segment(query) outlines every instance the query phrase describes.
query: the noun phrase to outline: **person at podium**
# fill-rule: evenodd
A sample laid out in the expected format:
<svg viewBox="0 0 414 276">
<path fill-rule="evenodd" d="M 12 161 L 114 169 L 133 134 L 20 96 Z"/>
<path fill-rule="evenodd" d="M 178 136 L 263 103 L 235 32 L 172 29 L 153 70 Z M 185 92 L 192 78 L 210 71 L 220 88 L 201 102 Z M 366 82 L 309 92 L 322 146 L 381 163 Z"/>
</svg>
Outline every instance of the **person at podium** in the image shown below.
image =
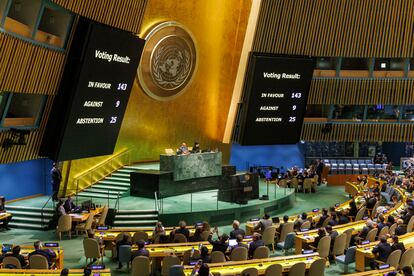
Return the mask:
<svg viewBox="0 0 414 276">
<path fill-rule="evenodd" d="M 178 156 L 179 155 L 182 155 L 189 154 L 189 152 L 188 147 L 186 143 L 182 143 L 182 144 L 177 151 Z"/>
<path fill-rule="evenodd" d="M 194 145 L 191 151 L 191 153 L 199 153 L 201 152 L 200 145 L 198 142 L 194 142 Z"/>
</svg>

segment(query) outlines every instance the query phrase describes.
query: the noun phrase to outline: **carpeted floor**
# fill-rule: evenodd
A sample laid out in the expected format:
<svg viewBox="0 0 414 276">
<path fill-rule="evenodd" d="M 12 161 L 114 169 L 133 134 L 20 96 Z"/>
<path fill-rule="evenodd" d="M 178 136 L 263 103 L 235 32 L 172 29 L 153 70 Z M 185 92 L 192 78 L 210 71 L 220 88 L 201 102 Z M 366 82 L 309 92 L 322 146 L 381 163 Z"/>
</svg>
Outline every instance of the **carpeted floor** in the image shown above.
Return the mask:
<svg viewBox="0 0 414 276">
<path fill-rule="evenodd" d="M 309 211 L 315 208 L 329 207 L 337 203 L 343 202 L 348 199 L 344 191 L 344 187 L 331 187 L 323 186 L 319 188 L 317 193 L 307 194 L 297 193 L 296 200 L 294 207 L 280 214 L 280 216 L 286 214 L 290 215 L 295 214 L 299 214 L 304 211 Z M 57 238 L 53 231 L 47 231 L 43 232 L 39 231 L 13 229 L 8 231 L 0 230 L 0 243 L 27 244 L 32 244 L 35 240 L 50 241 L 55 241 Z M 64 263 L 66 268 L 83 268 L 85 261 L 82 243 L 83 237 L 75 237 L 69 240 L 65 237 L 60 243 L 61 247 L 64 251 Z M 129 275 L 124 269 L 120 271 L 116 269 L 117 264 L 111 261 L 110 258 L 106 257 L 104 261 L 107 267 L 111 268 L 113 275 Z M 343 270 L 343 265 L 331 265 L 326 271 L 325 275 L 340 275 Z M 229 232 L 232 227 L 228 225 L 220 225 L 220 232 Z M 278 251 L 272 256 L 278 256 L 282 254 L 280 251 Z M 349 271 L 354 272 L 354 266 L 351 265 Z M 153 206 L 148 206 L 148 210 Z M 108 252 L 107 256 L 110 256 L 110 252 Z"/>
</svg>

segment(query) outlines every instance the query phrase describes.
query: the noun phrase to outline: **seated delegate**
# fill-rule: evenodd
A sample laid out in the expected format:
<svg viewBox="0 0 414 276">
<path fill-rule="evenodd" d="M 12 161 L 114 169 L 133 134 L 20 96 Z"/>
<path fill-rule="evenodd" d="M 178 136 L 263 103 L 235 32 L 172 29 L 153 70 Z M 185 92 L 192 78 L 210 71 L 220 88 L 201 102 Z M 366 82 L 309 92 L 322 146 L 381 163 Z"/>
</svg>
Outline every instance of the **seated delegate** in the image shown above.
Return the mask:
<svg viewBox="0 0 414 276">
<path fill-rule="evenodd" d="M 6 257 L 16 257 L 19 261 L 21 265 L 22 268 L 24 268 L 27 266 L 27 262 L 24 256 L 20 254 L 21 248 L 19 245 L 17 245 L 13 247 L 12 252 L 8 253 L 7 253 L 4 255 L 0 256 L 0 263 Z"/>
<path fill-rule="evenodd" d="M 186 143 L 182 143 L 180 147 L 178 148 L 177 153 L 178 155 L 182 155 L 189 154 L 189 152 L 188 147 Z"/>
<path fill-rule="evenodd" d="M 79 207 L 74 204 L 73 200 L 71 195 L 69 195 L 66 200 L 63 206 L 64 206 L 64 208 L 66 212 L 66 213 L 75 212 L 79 210 Z"/>
<path fill-rule="evenodd" d="M 144 256 L 149 258 L 150 254 L 148 250 L 145 247 L 145 242 L 142 240 L 138 240 L 136 243 L 137 247 L 138 245 L 138 250 L 133 250 L 131 253 L 131 261 L 136 257 L 140 256 Z"/>
<path fill-rule="evenodd" d="M 45 257 L 47 259 L 49 267 L 52 265 L 52 260 L 57 257 L 54 251 L 49 249 L 42 249 L 42 246 L 40 241 L 36 241 L 35 243 L 34 241 L 34 249 L 36 249 L 29 254 L 29 258 L 33 255 L 41 255 Z"/>
<path fill-rule="evenodd" d="M 191 151 L 191 153 L 199 153 L 201 152 L 200 145 L 198 142 L 195 142 L 193 147 Z"/>
</svg>

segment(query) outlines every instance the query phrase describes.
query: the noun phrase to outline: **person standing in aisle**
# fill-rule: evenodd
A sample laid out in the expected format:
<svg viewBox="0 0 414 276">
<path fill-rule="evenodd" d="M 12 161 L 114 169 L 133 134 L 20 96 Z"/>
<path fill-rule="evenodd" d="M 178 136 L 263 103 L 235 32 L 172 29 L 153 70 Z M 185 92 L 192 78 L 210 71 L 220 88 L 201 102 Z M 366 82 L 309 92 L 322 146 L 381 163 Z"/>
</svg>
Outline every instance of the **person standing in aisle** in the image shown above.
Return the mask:
<svg viewBox="0 0 414 276">
<path fill-rule="evenodd" d="M 53 166 L 50 172 L 51 177 L 52 191 L 52 197 L 53 201 L 58 201 L 58 194 L 59 188 L 62 178 L 61 172 L 60 171 L 57 165 L 57 163 L 53 163 Z"/>
</svg>

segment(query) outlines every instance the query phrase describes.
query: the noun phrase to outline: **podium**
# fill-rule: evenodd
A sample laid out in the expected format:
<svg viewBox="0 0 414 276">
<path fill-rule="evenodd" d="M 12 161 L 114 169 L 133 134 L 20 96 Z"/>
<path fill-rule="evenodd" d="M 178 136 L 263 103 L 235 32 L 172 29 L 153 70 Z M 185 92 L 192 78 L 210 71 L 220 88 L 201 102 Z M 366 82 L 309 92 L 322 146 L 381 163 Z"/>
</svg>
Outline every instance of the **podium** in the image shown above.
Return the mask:
<svg viewBox="0 0 414 276">
<path fill-rule="evenodd" d="M 221 201 L 236 203 L 241 204 L 247 204 L 249 200 L 255 199 L 259 199 L 259 175 L 256 173 L 238 173 L 240 174 L 228 175 L 224 175 L 222 181 L 219 183 L 218 200 Z"/>
</svg>

